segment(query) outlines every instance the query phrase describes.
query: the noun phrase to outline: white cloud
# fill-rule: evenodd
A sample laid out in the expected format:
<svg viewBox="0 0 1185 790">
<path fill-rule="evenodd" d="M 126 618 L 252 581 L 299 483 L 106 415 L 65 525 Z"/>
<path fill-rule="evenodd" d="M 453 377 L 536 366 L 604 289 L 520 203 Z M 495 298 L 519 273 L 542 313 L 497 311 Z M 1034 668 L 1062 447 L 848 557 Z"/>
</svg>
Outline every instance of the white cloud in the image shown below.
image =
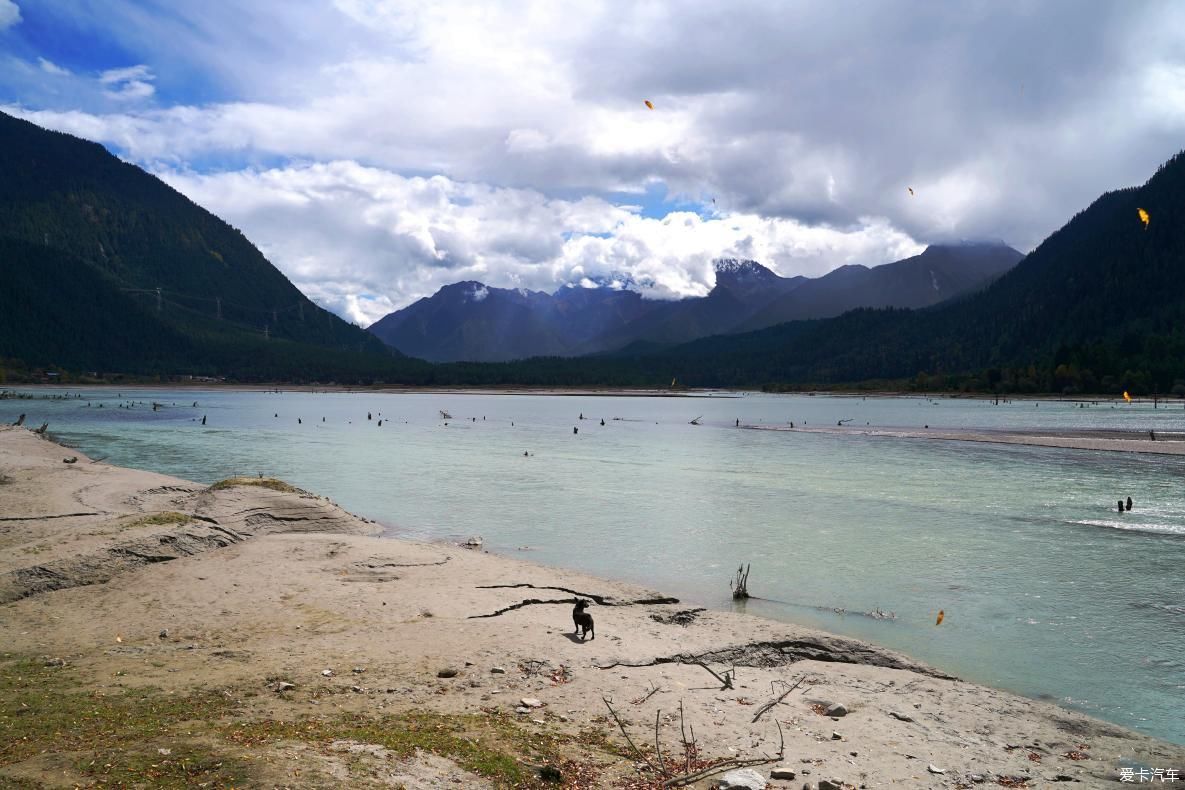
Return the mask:
<svg viewBox="0 0 1185 790">
<path fill-rule="evenodd" d="M 883 219 L 866 218 L 847 228 L 809 226 L 794 220 L 737 214 L 703 218 L 693 213 L 674 213 L 662 219 L 647 218 L 598 198 L 550 199 L 535 190 L 502 188 L 438 177 L 408 177 L 346 161 L 265 170 L 202 175 L 185 172 L 161 172 L 162 179 L 243 230 L 295 283 L 321 303 L 364 325 L 451 282 L 475 279 L 492 286 L 552 291 L 564 284 L 627 275 L 646 285 L 639 290 L 654 299 L 706 294 L 714 282 L 713 259 L 724 255 L 757 259 L 783 273 L 820 274 L 843 263 L 877 264 L 916 254 L 922 247 Z"/>
<path fill-rule="evenodd" d="M 40 67 L 46 73 L 57 76 L 68 76 L 72 73 L 67 69 L 63 68 L 43 57 L 38 57 L 37 60 Z M 0 0 L 1 3 L 5 0 Z"/>
<path fill-rule="evenodd" d="M 155 88 L 152 83 L 155 78 L 150 68 L 143 64 L 134 66 L 107 70 L 101 73 L 99 77 L 100 84 L 104 86 L 104 93 L 107 97 L 123 100 L 132 100 L 145 99 L 152 96 L 155 92 Z"/>
<path fill-rule="evenodd" d="M 21 21 L 20 9 L 13 0 L 0 0 L 0 31 L 13 26 Z"/>
<path fill-rule="evenodd" d="M 970 8 L 888 1 L 835 13 L 833 3 L 766 0 L 722 5 L 616 0 L 572 5 L 536 0 L 480 6 L 409 0 L 344 0 L 294 4 L 281 0 L 228 4 L 107 0 L 102 5 L 41 0 L 104 35 L 143 65 L 103 73 L 93 103 L 52 100 L 68 92 L 23 92 L 1 109 L 105 143 L 132 161 L 183 174 L 210 160 L 237 167 L 279 161 L 322 163 L 268 171 L 170 177 L 207 206 L 233 220 L 324 304 L 359 319 L 466 276 L 499 285 L 553 286 L 580 270 L 590 277 L 618 270 L 653 279 L 655 295 L 699 293 L 707 286 L 706 261 L 721 254 L 750 254 L 786 273 L 815 273 L 844 263 L 889 260 L 918 241 L 992 237 L 1028 250 L 1105 190 L 1141 182 L 1185 140 L 1185 7 L 1153 0 L 1135 10 L 1110 2 L 1055 0 L 1039 4 L 974 3 Z M 707 220 L 685 213 L 650 220 L 609 201 L 624 192 L 643 205 L 648 187 L 661 183 L 685 204 L 709 206 L 720 214 Z M 582 230 L 564 213 L 578 206 L 600 230 Z M 438 174 L 442 180 L 401 178 L 398 174 Z M 161 94 L 214 99 L 169 102 Z"/>
</svg>

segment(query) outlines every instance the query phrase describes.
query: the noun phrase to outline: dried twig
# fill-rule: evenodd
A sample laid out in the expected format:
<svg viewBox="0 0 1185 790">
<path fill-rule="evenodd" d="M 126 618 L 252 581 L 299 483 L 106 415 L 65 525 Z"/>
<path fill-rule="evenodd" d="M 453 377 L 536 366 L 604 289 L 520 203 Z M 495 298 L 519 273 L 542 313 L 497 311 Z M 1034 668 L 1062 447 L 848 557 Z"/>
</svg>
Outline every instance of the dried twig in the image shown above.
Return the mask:
<svg viewBox="0 0 1185 790">
<path fill-rule="evenodd" d="M 684 752 L 684 773 L 689 773 L 691 770 L 691 761 L 696 751 L 693 726 L 692 729 L 692 738 L 688 742 L 684 718 L 683 702 L 680 699 L 679 708 L 681 739 Z"/>
<path fill-rule="evenodd" d="M 735 758 L 726 760 L 695 772 L 667 779 L 663 784 L 663 788 L 683 787 L 694 783 L 704 778 L 737 768 L 780 762 L 784 759 L 784 734 L 779 722 L 775 720 L 780 738 L 780 745 L 777 755 L 745 759 Z"/>
<path fill-rule="evenodd" d="M 768 702 L 756 711 L 751 723 L 757 722 L 760 718 L 763 715 L 778 704 L 804 681 L 806 676 L 804 674 L 794 685 L 789 687 L 784 693 Z"/>
<path fill-rule="evenodd" d="M 658 773 L 666 775 L 661 771 L 651 762 L 631 739 L 623 723 L 615 711 L 612 707 L 608 698 L 603 696 L 602 698 L 612 717 L 617 724 L 624 737 L 636 756 L 652 770 Z"/>
<path fill-rule="evenodd" d="M 655 694 L 662 690 L 660 686 L 655 685 L 642 697 L 631 701 L 631 704 L 636 705 L 640 705 L 644 703 Z"/>
<path fill-rule="evenodd" d="M 659 733 L 660 718 L 661 710 L 656 710 L 654 730 L 656 755 L 661 771 L 663 775 L 668 775 L 668 771 L 662 758 Z"/>
</svg>

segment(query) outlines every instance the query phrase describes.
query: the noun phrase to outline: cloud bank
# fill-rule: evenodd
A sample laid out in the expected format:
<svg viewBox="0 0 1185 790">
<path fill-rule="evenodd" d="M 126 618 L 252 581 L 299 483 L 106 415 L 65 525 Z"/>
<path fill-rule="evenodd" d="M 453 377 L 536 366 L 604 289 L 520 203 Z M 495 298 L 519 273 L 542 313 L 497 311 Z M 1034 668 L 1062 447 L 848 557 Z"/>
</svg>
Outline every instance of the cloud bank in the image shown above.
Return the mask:
<svg viewBox="0 0 1185 790">
<path fill-rule="evenodd" d="M 100 32 L 125 59 L 96 65 L 40 53 L 67 74 L 0 64 L 0 103 L 10 112 L 105 143 L 240 227 L 300 286 L 331 309 L 364 323 L 462 277 L 505 287 L 549 288 L 581 276 L 629 274 L 658 299 L 700 293 L 711 285 L 710 259 L 727 254 L 757 258 L 783 274 L 818 274 L 845 263 L 883 264 L 940 240 L 991 237 L 1028 250 L 1103 191 L 1143 181 L 1185 138 L 1185 8 L 1169 2 L 917 3 L 749 2 L 720 7 L 610 1 L 569 7 L 547 2 L 448 4 L 351 0 L 292 6 L 271 0 L 236 8 L 181 1 L 164 6 L 112 0 L 99 11 L 62 0 L 45 0 L 48 10 L 81 29 Z"/>
</svg>

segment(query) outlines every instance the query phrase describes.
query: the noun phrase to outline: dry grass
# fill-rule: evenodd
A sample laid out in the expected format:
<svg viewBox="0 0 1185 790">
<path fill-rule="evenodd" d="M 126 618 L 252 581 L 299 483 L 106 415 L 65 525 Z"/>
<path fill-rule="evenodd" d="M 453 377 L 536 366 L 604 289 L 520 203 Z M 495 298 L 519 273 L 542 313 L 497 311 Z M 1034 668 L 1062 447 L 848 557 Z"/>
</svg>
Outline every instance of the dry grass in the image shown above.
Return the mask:
<svg viewBox="0 0 1185 790">
<path fill-rule="evenodd" d="M 192 519 L 190 516 L 176 511 L 165 511 L 163 512 L 146 515 L 120 525 L 121 529 L 128 529 L 149 526 L 162 526 L 189 523 Z"/>
<path fill-rule="evenodd" d="M 287 493 L 296 493 L 298 489 L 280 480 L 270 478 L 248 477 L 234 477 L 217 482 L 210 486 L 209 490 L 214 491 L 230 489 L 234 487 L 249 486 L 260 487 Z"/>
</svg>

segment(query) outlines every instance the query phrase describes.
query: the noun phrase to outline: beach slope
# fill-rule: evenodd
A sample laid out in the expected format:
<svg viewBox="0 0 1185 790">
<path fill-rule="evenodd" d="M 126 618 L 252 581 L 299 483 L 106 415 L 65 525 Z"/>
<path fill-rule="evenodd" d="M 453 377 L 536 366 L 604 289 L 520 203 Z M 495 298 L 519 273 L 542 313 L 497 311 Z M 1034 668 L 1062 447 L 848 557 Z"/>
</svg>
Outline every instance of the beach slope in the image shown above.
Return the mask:
<svg viewBox="0 0 1185 790">
<path fill-rule="evenodd" d="M 752 767 L 766 779 L 779 768 L 771 787 L 968 787 L 980 783 L 1038 788 L 1065 781 L 1085 787 L 1112 785 L 1125 766 L 1185 770 L 1185 749 L 1056 706 L 961 681 L 903 655 L 859 641 L 734 613 L 697 610 L 654 591 L 460 547 L 378 537 L 379 527 L 325 499 L 277 481 L 247 478 L 208 486 L 103 464 L 21 429 L 0 430 L 0 786 L 170 785 L 328 787 L 646 787 L 719 761 L 768 760 Z M 596 639 L 576 639 L 570 610 L 577 597 L 592 602 Z M 712 787 L 712 776 L 690 786 Z"/>
</svg>

